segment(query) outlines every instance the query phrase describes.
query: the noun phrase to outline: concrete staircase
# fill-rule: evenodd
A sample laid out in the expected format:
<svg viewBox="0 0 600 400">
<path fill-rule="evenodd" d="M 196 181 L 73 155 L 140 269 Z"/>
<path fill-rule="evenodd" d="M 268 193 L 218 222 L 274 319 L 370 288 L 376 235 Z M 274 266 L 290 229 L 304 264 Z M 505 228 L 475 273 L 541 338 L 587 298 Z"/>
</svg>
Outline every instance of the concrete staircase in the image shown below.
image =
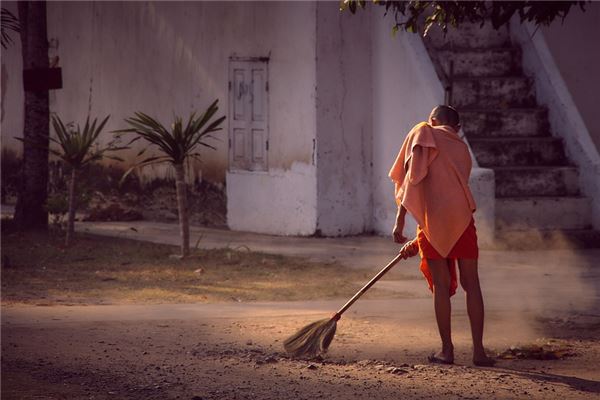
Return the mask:
<svg viewBox="0 0 600 400">
<path fill-rule="evenodd" d="M 579 247 L 600 247 L 600 232 L 593 230 L 590 224 L 592 199 L 582 196 L 579 189 L 578 171 L 567 158 L 562 140 L 551 135 L 546 109 L 537 104 L 532 79 L 523 74 L 521 66 L 521 49 L 511 43 L 508 28 L 496 32 L 488 23 L 482 28 L 477 24 L 466 24 L 458 30 L 450 30 L 446 36 L 433 30 L 425 39 L 426 46 L 440 78 L 446 87 L 451 82 L 451 104 L 459 110 L 463 123 L 463 130 L 480 167 L 494 169 L 496 182 L 496 235 L 498 246 L 516 248 Z"/>
</svg>

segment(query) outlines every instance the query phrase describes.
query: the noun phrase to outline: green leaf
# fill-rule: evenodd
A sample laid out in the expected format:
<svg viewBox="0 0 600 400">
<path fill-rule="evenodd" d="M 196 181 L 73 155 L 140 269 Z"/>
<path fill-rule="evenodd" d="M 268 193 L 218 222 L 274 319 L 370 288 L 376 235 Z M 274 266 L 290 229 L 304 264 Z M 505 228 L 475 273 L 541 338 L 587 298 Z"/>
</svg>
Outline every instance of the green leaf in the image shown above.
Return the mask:
<svg viewBox="0 0 600 400">
<path fill-rule="evenodd" d="M 354 0 L 348 0 L 348 7 L 352 14 L 355 14 L 356 12 L 356 1 Z"/>
<path fill-rule="evenodd" d="M 120 157 L 116 156 L 105 155 L 104 158 L 105 158 L 117 161 L 124 162 L 124 159 Z"/>
<path fill-rule="evenodd" d="M 53 150 L 53 154 L 59 156 L 62 160 L 73 168 L 78 169 L 90 162 L 100 160 L 108 150 L 115 151 L 123 149 L 119 147 L 107 147 L 101 148 L 96 141 L 110 116 L 105 117 L 98 127 L 96 117 L 90 122 L 89 115 L 86 119 L 83 130 L 81 129 L 80 125 L 72 123 L 64 124 L 58 115 L 52 115 L 51 122 L 57 137 L 50 137 L 50 142 L 57 144 L 60 149 L 57 151 Z"/>
<path fill-rule="evenodd" d="M 175 115 L 169 130 L 152 117 L 142 112 L 135 112 L 133 116 L 124 120 L 130 127 L 113 132 L 118 133 L 133 133 L 137 136 L 130 141 L 129 145 L 138 139 L 142 139 L 158 149 L 162 155 L 149 157 L 134 166 L 140 167 L 149 163 L 162 162 L 168 161 L 174 164 L 181 164 L 194 153 L 195 146 L 200 145 L 215 150 L 217 149 L 205 141 L 216 138 L 211 134 L 223 129 L 219 126 L 225 121 L 225 116 L 212 120 L 218 110 L 218 98 L 199 116 L 195 111 L 190 114 L 185 123 L 180 116 Z M 139 150 L 136 158 L 144 154 L 147 148 Z"/>
<path fill-rule="evenodd" d="M 203 142 L 200 142 L 199 144 L 205 147 L 209 148 L 213 150 L 217 150 L 216 147 L 213 146 Z"/>
</svg>

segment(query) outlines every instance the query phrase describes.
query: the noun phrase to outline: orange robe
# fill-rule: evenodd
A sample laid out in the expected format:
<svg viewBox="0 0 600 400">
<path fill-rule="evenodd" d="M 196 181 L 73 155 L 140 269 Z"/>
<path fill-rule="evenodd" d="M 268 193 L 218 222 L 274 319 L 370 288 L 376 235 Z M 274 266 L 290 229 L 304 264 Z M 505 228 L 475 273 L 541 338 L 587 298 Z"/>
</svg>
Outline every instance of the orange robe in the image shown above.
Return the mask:
<svg viewBox="0 0 600 400">
<path fill-rule="evenodd" d="M 477 253 L 477 247 L 475 229 L 472 220 L 476 206 L 468 185 L 472 163 L 468 147 L 453 129 L 447 126 L 432 126 L 424 122 L 417 125 L 409 132 L 389 173 L 390 178 L 395 182 L 396 202 L 404 207 L 415 219 L 419 226 L 417 240 L 421 234 L 419 246 L 422 259 L 421 269 L 432 289 L 431 276 L 426 259 L 445 258 L 449 260 L 449 266 L 452 279 L 451 294 L 455 292 L 457 286 L 455 258 L 470 258 Z M 475 237 L 474 247 L 472 240 L 461 241 L 462 236 Z"/>
</svg>

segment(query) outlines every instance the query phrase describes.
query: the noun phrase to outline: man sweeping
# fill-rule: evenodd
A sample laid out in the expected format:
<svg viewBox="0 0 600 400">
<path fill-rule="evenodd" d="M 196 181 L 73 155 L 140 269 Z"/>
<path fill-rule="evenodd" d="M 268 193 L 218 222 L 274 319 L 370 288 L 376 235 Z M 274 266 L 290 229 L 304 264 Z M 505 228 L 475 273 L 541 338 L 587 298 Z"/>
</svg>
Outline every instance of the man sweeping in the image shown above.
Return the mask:
<svg viewBox="0 0 600 400">
<path fill-rule="evenodd" d="M 405 257 L 419 253 L 421 258 L 420 268 L 433 294 L 436 319 L 442 343 L 442 350 L 429 356 L 429 361 L 435 363 L 452 364 L 454 360 L 454 350 L 451 338 L 451 296 L 457 291 L 456 261 L 460 272 L 460 283 L 466 293 L 466 301 L 473 342 L 473 364 L 480 366 L 491 366 L 495 361 L 486 355 L 482 342 L 484 323 L 484 305 L 478 277 L 478 252 L 477 237 L 473 217 L 476 206 L 468 185 L 472 164 L 468 147 L 459 136 L 460 124 L 459 114 L 453 107 L 439 106 L 432 110 L 428 123 L 423 122 L 415 126 L 407 136 L 388 176 L 395 182 L 395 194 L 398 210 L 393 236 L 394 242 L 403 243 L 408 239 L 403 234 L 405 216 L 408 211 L 418 223 L 416 238 L 403 248 Z"/>
</svg>

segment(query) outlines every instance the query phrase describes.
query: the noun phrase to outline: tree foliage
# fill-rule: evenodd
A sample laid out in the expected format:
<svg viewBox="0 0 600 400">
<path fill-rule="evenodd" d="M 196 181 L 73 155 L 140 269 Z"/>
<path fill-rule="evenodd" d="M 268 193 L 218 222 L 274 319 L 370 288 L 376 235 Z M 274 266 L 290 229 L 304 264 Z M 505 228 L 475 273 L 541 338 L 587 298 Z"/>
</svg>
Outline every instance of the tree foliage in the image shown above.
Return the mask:
<svg viewBox="0 0 600 400">
<path fill-rule="evenodd" d="M 43 148 L 55 156 L 71 169 L 71 175 L 68 192 L 68 222 L 65 243 L 68 247 L 74 232 L 74 222 L 76 207 L 76 181 L 78 171 L 90 164 L 105 158 L 123 162 L 121 158 L 107 153 L 128 149 L 126 146 L 119 146 L 120 137 L 116 137 L 104 147 L 100 146 L 97 141 L 110 116 L 105 117 L 98 126 L 96 117 L 91 123 L 88 115 L 83 129 L 73 123 L 64 124 L 59 116 L 53 115 L 52 124 L 57 137 L 49 137 L 49 141 L 55 146 L 48 146 L 27 138 L 15 138 L 34 149 Z M 63 206 L 57 198 L 50 199 L 46 205 L 47 210 L 51 208 L 59 209 Z"/>
<path fill-rule="evenodd" d="M 220 126 L 225 119 L 225 115 L 210 122 L 218 110 L 218 98 L 198 117 L 194 111 L 185 124 L 181 117 L 176 116 L 170 130 L 155 119 L 142 112 L 136 112 L 133 117 L 125 119 L 130 128 L 120 130 L 116 133 L 133 133 L 137 135 L 130 143 L 141 139 L 158 148 L 160 155 L 150 156 L 135 164 L 124 173 L 122 180 L 134 169 L 143 167 L 148 165 L 166 162 L 172 164 L 175 170 L 175 178 L 181 240 L 181 258 L 186 257 L 190 255 L 189 242 L 189 216 L 184 164 L 187 159 L 201 160 L 201 154 L 198 150 L 200 146 L 215 150 L 217 149 L 207 141 L 216 138 L 213 133 L 222 130 Z M 145 147 L 136 155 L 140 157 L 145 151 Z"/>
<path fill-rule="evenodd" d="M 411 33 L 421 32 L 425 35 L 432 26 L 437 25 L 446 33 L 449 26 L 456 27 L 465 22 L 484 24 L 486 20 L 491 21 L 493 27 L 497 29 L 508 24 L 512 17 L 517 15 L 521 22 L 531 22 L 538 26 L 542 25 L 547 26 L 559 17 L 563 21 L 573 6 L 578 6 L 585 11 L 585 1 L 445 1 L 416 1 L 372 0 L 374 4 L 385 7 L 386 14 L 391 13 L 394 17 L 394 24 L 392 28 L 394 33 L 401 29 Z M 359 9 L 364 9 L 367 4 L 367 0 L 341 0 L 340 10 L 348 9 L 353 15 Z"/>
<path fill-rule="evenodd" d="M 98 146 L 97 140 L 105 125 L 109 118 L 108 115 L 97 127 L 97 118 L 90 123 L 89 116 L 82 130 L 79 125 L 71 123 L 65 125 L 58 116 L 52 116 L 52 124 L 56 134 L 56 138 L 50 136 L 49 140 L 57 145 L 58 149 L 50 148 L 48 151 L 59 158 L 73 169 L 80 169 L 92 162 L 99 161 L 104 158 L 108 158 L 118 161 L 124 161 L 120 158 L 105 153 L 128 149 L 124 147 L 117 146 L 118 139 L 114 139 L 105 147 Z"/>
<path fill-rule="evenodd" d="M 127 172 L 125 176 L 129 174 L 133 169 L 156 163 L 167 162 L 175 165 L 182 164 L 188 158 L 200 159 L 200 154 L 197 150 L 198 146 L 202 146 L 215 150 L 215 147 L 208 143 L 207 139 L 217 139 L 212 133 L 221 130 L 220 126 L 225 119 L 224 115 L 210 123 L 208 123 L 218 110 L 218 100 L 215 100 L 205 111 L 202 115 L 198 116 L 193 112 L 185 125 L 181 117 L 176 116 L 170 130 L 150 116 L 142 112 L 136 112 L 133 117 L 125 119 L 130 128 L 117 131 L 119 133 L 133 133 L 137 135 L 129 144 L 141 138 L 159 149 L 162 155 L 149 157 L 137 163 Z M 145 147 L 138 154 L 138 158 L 146 151 Z"/>
<path fill-rule="evenodd" d="M 96 117 L 91 123 L 88 115 L 83 129 L 78 125 L 76 126 L 72 123 L 65 125 L 58 116 L 52 116 L 52 124 L 57 138 L 49 137 L 50 141 L 57 145 L 57 149 L 49 148 L 49 152 L 56 156 L 63 162 L 71 168 L 71 176 L 69 184 L 68 203 L 68 220 L 67 231 L 65 239 L 65 245 L 69 246 L 72 237 L 74 233 L 74 223 L 76 207 L 76 188 L 77 172 L 89 164 L 106 158 L 118 161 L 124 161 L 120 158 L 106 153 L 123 150 L 129 148 L 117 145 L 120 139 L 118 137 L 109 142 L 107 146 L 103 147 L 99 146 L 97 140 L 110 116 L 105 117 L 98 126 Z"/>
</svg>

